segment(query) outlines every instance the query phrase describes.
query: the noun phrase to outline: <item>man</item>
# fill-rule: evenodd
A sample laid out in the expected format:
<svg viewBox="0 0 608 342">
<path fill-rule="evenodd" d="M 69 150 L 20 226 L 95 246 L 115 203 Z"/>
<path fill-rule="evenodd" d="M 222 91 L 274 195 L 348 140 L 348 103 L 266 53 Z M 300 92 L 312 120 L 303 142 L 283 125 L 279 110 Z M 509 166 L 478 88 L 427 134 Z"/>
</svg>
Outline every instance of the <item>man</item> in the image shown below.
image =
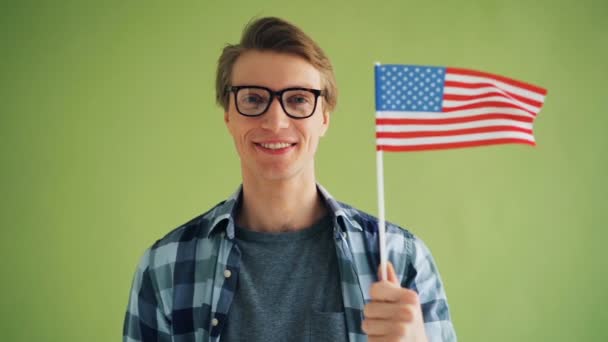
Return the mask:
<svg viewBox="0 0 608 342">
<path fill-rule="evenodd" d="M 319 46 L 298 28 L 278 18 L 262 18 L 247 25 L 240 44 L 226 46 L 220 58 L 217 72 L 216 99 L 224 109 L 224 120 L 241 160 L 242 185 L 232 197 L 166 235 L 145 252 L 135 274 L 124 326 L 124 341 L 454 341 L 455 337 L 442 284 L 430 253 L 423 243 L 407 231 L 393 225 L 387 225 L 388 254 L 391 262 L 387 280 L 378 280 L 378 238 L 377 219 L 335 200 L 315 181 L 314 158 L 318 143 L 329 127 L 330 115 L 336 104 L 337 91 L 331 63 Z"/>
</svg>

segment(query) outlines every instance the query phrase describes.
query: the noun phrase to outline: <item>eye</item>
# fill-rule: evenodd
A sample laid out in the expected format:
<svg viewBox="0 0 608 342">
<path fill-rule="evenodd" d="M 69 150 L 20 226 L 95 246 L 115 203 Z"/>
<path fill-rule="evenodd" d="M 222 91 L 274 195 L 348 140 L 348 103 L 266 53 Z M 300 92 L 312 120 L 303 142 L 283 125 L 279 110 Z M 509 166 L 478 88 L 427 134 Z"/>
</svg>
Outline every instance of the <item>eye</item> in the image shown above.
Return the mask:
<svg viewBox="0 0 608 342">
<path fill-rule="evenodd" d="M 312 99 L 310 95 L 302 94 L 297 94 L 293 95 L 290 95 L 287 100 L 290 104 L 297 105 L 303 105 L 311 103 Z"/>
<path fill-rule="evenodd" d="M 249 94 L 242 97 L 241 100 L 242 103 L 253 104 L 257 104 L 262 103 L 265 101 L 264 100 L 261 96 L 254 94 Z"/>
</svg>

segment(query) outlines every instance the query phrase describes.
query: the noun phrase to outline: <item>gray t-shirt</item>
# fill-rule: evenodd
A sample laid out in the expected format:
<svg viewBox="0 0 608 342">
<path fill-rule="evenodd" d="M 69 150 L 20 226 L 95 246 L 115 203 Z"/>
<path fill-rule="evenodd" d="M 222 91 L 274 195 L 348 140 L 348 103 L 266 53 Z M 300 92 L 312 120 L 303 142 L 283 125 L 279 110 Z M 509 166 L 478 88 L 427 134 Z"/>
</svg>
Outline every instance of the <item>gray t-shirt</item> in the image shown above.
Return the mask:
<svg viewBox="0 0 608 342">
<path fill-rule="evenodd" d="M 227 318 L 225 329 L 222 333 L 222 341 L 347 341 L 344 311 L 335 246 L 333 240 L 332 216 L 327 216 L 311 227 L 296 232 L 270 233 L 255 232 L 242 227 L 236 227 L 236 239 L 241 252 L 240 268 L 235 296 Z"/>
</svg>

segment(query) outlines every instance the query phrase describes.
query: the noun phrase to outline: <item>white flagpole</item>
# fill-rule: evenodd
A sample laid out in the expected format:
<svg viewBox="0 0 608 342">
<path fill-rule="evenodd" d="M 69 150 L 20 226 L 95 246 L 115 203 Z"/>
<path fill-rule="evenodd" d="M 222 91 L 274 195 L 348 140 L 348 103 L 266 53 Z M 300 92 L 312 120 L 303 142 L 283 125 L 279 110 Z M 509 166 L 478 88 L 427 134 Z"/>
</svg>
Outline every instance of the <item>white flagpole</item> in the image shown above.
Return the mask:
<svg viewBox="0 0 608 342">
<path fill-rule="evenodd" d="M 379 242 L 380 262 L 381 276 L 382 280 L 387 280 L 387 262 L 386 243 L 385 220 L 384 188 L 383 165 L 383 153 L 381 150 L 377 150 L 376 160 L 377 168 L 377 180 L 378 202 L 378 222 Z M 378 83 L 377 74 L 377 70 L 381 63 L 377 62 L 375 64 L 375 83 L 377 89 Z M 376 104 L 378 100 L 376 97 Z M 378 90 L 376 89 L 376 95 Z"/>
<path fill-rule="evenodd" d="M 384 188 L 383 165 L 383 153 L 380 149 L 376 154 L 377 172 L 378 203 L 378 222 L 379 240 L 380 260 L 381 276 L 382 280 L 387 280 L 387 265 L 386 242 L 385 222 L 384 201 Z"/>
</svg>

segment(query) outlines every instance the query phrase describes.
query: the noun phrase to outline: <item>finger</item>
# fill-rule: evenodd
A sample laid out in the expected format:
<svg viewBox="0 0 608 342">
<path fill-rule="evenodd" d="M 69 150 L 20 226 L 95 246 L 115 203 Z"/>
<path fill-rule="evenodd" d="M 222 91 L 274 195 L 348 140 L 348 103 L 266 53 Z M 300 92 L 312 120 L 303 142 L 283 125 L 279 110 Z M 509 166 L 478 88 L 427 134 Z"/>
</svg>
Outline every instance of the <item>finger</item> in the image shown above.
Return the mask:
<svg viewBox="0 0 608 342">
<path fill-rule="evenodd" d="M 389 282 L 399 285 L 399 281 L 396 274 L 395 270 L 391 262 L 388 262 L 387 265 L 387 277 Z"/>
<path fill-rule="evenodd" d="M 418 304 L 418 296 L 416 292 L 405 288 L 401 288 L 399 285 L 383 281 L 371 284 L 373 285 L 370 288 L 370 296 L 373 301 L 397 302 L 401 302 L 409 304 Z"/>
<path fill-rule="evenodd" d="M 391 262 L 387 262 L 387 280 L 391 283 L 396 284 L 400 284 L 393 266 Z M 382 281 L 383 280 L 382 275 L 382 263 L 378 268 L 378 279 Z"/>
<path fill-rule="evenodd" d="M 371 302 L 364 306 L 364 317 L 367 319 L 381 319 L 405 322 L 405 323 L 412 322 L 416 315 L 416 307 L 411 304 L 394 303 L 384 302 Z"/>
<path fill-rule="evenodd" d="M 409 325 L 403 323 L 386 320 L 369 319 L 365 319 L 362 324 L 362 328 L 365 333 L 370 336 L 378 337 L 395 336 L 405 336 L 409 328 Z"/>
</svg>

